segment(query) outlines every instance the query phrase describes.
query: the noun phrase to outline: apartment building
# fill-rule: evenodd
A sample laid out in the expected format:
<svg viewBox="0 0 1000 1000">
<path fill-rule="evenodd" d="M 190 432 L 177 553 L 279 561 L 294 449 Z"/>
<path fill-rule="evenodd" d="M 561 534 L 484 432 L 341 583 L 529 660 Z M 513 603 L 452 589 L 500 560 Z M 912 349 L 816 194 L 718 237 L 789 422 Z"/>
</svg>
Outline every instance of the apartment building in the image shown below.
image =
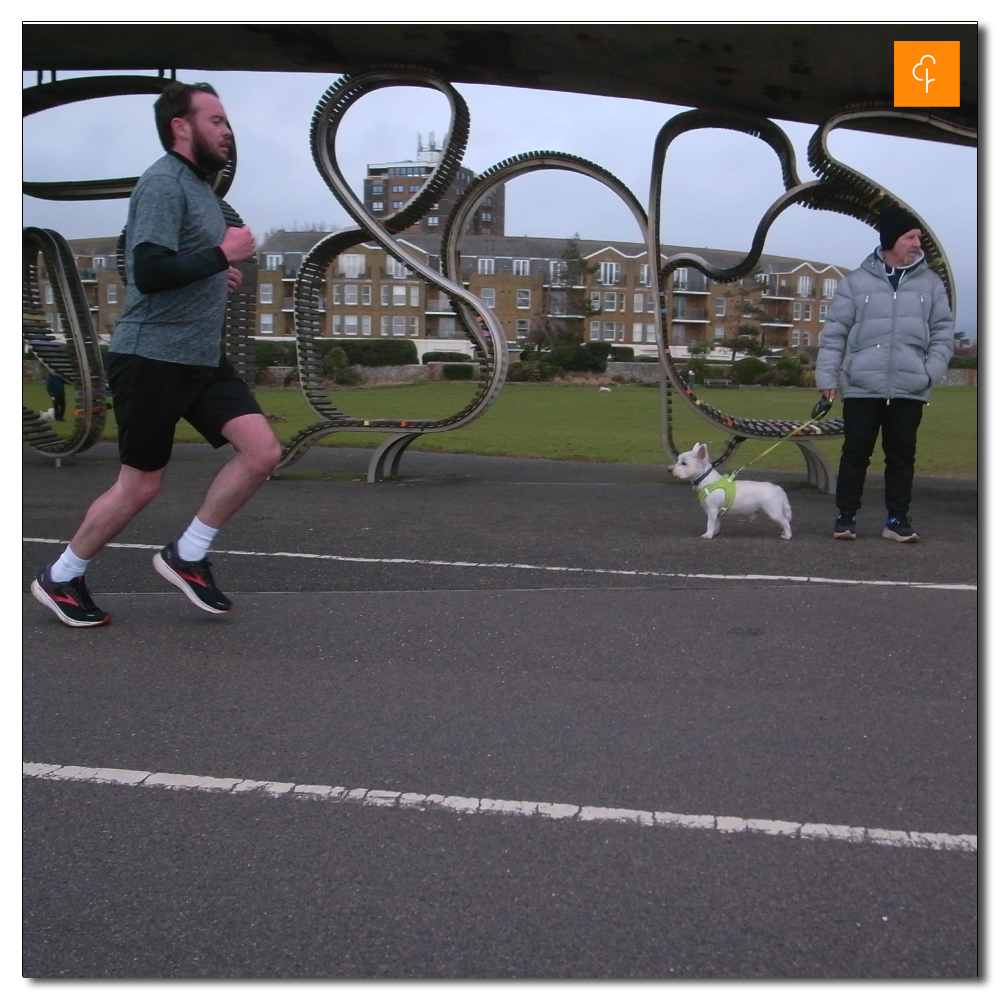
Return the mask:
<svg viewBox="0 0 1000 1000">
<path fill-rule="evenodd" d="M 460 281 L 494 310 L 513 349 L 540 331 L 568 333 L 634 348 L 637 355 L 654 355 L 659 311 L 666 310 L 671 350 L 683 358 L 692 343 L 730 339 L 747 332 L 760 337 L 767 348 L 815 350 L 836 285 L 848 269 L 819 262 L 769 255 L 762 256 L 754 275 L 732 284 L 716 284 L 691 267 L 674 272 L 661 305 L 653 300 L 646 249 L 642 244 L 578 240 L 568 258 L 569 240 L 469 234 L 464 238 Z M 432 349 L 472 350 L 447 297 L 372 242 L 365 242 L 340 255 L 329 271 L 320 302 L 325 335 L 332 338 L 395 336 L 416 340 L 419 354 Z M 294 338 L 293 285 L 303 260 L 326 232 L 276 232 L 258 248 L 257 335 L 265 339 Z M 116 268 L 116 236 L 70 241 L 100 341 L 107 343 L 123 308 L 125 292 Z M 434 233 L 408 231 L 400 240 L 433 271 L 440 271 L 440 239 Z M 742 256 L 734 251 L 663 246 L 664 257 L 689 249 L 717 268 L 732 267 Z M 43 277 L 42 296 L 52 331 L 62 333 L 51 287 Z"/>
<path fill-rule="evenodd" d="M 377 219 L 386 218 L 403 208 L 423 187 L 442 155 L 442 148 L 436 144 L 434 133 L 430 133 L 427 145 L 418 137 L 417 159 L 384 163 L 368 164 L 364 185 L 364 204 Z M 449 188 L 421 219 L 405 232 L 410 233 L 440 234 L 459 197 L 476 175 L 473 171 L 465 167 L 460 167 Z M 505 187 L 501 184 L 488 193 L 469 221 L 467 232 L 478 235 L 503 235 L 505 223 Z"/>
<path fill-rule="evenodd" d="M 573 240 L 576 252 L 567 257 L 570 241 L 544 238 L 469 235 L 464 239 L 460 281 L 494 310 L 511 345 L 523 343 L 533 332 L 552 330 L 633 347 L 637 355 L 655 355 L 656 326 L 661 308 L 667 311 L 671 349 L 682 357 L 693 342 L 725 340 L 749 331 L 771 349 L 815 347 L 836 285 L 848 270 L 824 263 L 767 255 L 761 258 L 754 276 L 732 284 L 716 284 L 691 267 L 675 271 L 661 305 L 654 301 L 646 250 L 642 244 Z M 405 336 L 417 340 L 420 351 L 443 347 L 433 341 L 456 340 L 449 350 L 468 343 L 447 297 L 372 242 L 360 244 L 341 255 L 330 269 L 321 302 L 328 337 Z M 259 250 L 258 326 L 261 337 L 293 337 L 293 284 L 304 256 L 326 233 L 281 233 L 273 235 Z M 409 231 L 399 240 L 433 271 L 440 271 L 440 242 L 434 235 Z M 664 257 L 686 250 L 699 254 L 715 267 L 732 267 L 742 256 L 732 251 L 663 246 Z"/>
</svg>

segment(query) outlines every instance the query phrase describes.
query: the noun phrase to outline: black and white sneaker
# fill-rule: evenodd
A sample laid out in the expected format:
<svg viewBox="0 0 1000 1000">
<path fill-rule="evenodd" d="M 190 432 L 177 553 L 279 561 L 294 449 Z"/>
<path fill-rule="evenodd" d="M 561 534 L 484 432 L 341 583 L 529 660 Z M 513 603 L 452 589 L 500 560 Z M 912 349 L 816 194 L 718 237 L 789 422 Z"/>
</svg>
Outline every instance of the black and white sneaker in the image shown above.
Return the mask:
<svg viewBox="0 0 1000 1000">
<path fill-rule="evenodd" d="M 897 517 L 895 518 L 888 518 L 882 533 L 882 537 L 899 542 L 919 542 L 919 536 L 909 523 L 905 517 Z"/>
<path fill-rule="evenodd" d="M 216 587 L 210 569 L 211 563 L 207 558 L 194 562 L 182 561 L 177 554 L 175 542 L 171 542 L 152 558 L 153 566 L 162 577 L 182 591 L 192 603 L 203 610 L 213 614 L 223 614 L 231 610 L 234 603 Z"/>
<path fill-rule="evenodd" d="M 833 533 L 833 537 L 839 539 L 852 540 L 856 539 L 856 514 L 849 512 L 841 511 L 836 520 Z"/>
<path fill-rule="evenodd" d="M 96 606 L 86 585 L 83 574 L 67 582 L 55 583 L 50 576 L 51 566 L 47 566 L 38 575 L 31 585 L 30 589 L 33 596 L 42 604 L 52 610 L 65 625 L 72 627 L 93 627 L 105 625 L 111 622 L 111 616 Z"/>
</svg>

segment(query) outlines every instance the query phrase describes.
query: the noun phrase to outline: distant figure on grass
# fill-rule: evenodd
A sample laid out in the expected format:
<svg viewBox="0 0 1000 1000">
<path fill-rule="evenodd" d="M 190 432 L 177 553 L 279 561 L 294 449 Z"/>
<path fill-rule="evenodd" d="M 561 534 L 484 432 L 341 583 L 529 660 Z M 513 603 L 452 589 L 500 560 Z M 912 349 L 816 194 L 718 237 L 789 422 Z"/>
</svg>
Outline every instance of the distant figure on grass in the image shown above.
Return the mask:
<svg viewBox="0 0 1000 1000">
<path fill-rule="evenodd" d="M 815 379 L 823 397 L 834 399 L 839 385 L 843 396 L 844 439 L 836 493 L 838 512 L 832 537 L 847 540 L 856 539 L 856 515 L 860 507 L 865 477 L 880 429 L 885 460 L 885 502 L 888 516 L 881 535 L 897 542 L 917 542 L 920 538 L 908 521 L 915 459 L 917 430 L 934 381 L 944 375 L 954 348 L 953 319 L 944 284 L 924 260 L 919 219 L 899 206 L 886 210 L 877 223 L 881 245 L 839 283 L 822 332 Z"/>
<path fill-rule="evenodd" d="M 159 494 L 170 457 L 176 423 L 185 418 L 216 448 L 229 442 L 237 453 L 218 473 L 187 530 L 153 557 L 154 568 L 201 609 L 217 615 L 229 611 L 233 604 L 215 585 L 206 555 L 220 527 L 248 500 L 276 466 L 282 449 L 249 389 L 220 351 L 227 296 L 243 281 L 241 271 L 231 265 L 255 254 L 255 240 L 248 228 L 226 227 L 219 200 L 207 182 L 208 175 L 225 167 L 234 137 L 222 105 L 211 85 L 171 83 L 153 105 L 157 131 L 167 153 L 142 174 L 131 197 L 126 230 L 127 300 L 110 345 L 107 376 L 114 399 L 121 467 L 116 483 L 93 502 L 61 558 L 41 571 L 31 586 L 32 594 L 65 624 L 74 627 L 104 626 L 112 619 L 93 603 L 84 578 L 89 561 Z"/>
<path fill-rule="evenodd" d="M 55 421 L 64 422 L 66 405 L 65 387 L 68 381 L 58 374 L 50 373 L 46 376 L 45 383 L 46 391 L 52 402 L 51 412 Z"/>
</svg>

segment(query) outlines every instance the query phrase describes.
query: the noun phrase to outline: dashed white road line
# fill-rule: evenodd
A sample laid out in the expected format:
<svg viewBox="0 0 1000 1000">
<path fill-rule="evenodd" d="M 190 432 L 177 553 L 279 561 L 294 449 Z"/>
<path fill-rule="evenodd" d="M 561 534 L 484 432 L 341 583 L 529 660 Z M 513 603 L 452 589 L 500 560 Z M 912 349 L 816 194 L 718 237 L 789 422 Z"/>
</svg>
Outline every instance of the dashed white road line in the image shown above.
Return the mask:
<svg viewBox="0 0 1000 1000">
<path fill-rule="evenodd" d="M 481 798 L 285 782 L 180 774 L 111 768 L 98 768 L 27 762 L 22 763 L 23 776 L 47 780 L 107 784 L 240 795 L 251 794 L 271 797 L 354 804 L 385 808 L 437 809 L 464 814 L 539 817 L 561 821 L 618 823 L 665 829 L 683 829 L 728 834 L 747 833 L 777 836 L 801 840 L 838 841 L 848 843 L 978 853 L 977 835 L 957 835 L 762 819 L 747 819 L 731 816 L 697 815 L 557 803 Z"/>
<path fill-rule="evenodd" d="M 467 568 L 506 569 L 635 577 L 745 581 L 795 582 L 808 584 L 901 587 L 977 592 L 977 585 L 887 580 L 873 580 L 766 574 L 730 574 L 696 573 L 555 566 L 523 563 L 494 562 L 452 561 L 426 559 L 365 557 L 293 552 L 268 552 L 212 549 L 212 554 L 257 557 L 306 559 L 350 563 L 430 566 Z M 162 544 L 108 543 L 107 548 L 159 550 Z M 31 543 L 67 545 L 69 541 L 44 538 L 22 538 L 22 542 Z"/>
</svg>

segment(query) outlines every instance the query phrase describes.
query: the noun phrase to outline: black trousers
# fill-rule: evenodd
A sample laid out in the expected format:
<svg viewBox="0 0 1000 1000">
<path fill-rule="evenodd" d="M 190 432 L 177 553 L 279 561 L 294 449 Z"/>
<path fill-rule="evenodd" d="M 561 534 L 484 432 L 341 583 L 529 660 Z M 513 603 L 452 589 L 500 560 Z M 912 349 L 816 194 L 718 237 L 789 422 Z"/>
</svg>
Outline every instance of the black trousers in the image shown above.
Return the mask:
<svg viewBox="0 0 1000 1000">
<path fill-rule="evenodd" d="M 839 470 L 836 495 L 837 509 L 853 513 L 860 509 L 866 473 L 880 430 L 882 437 L 882 448 L 885 458 L 885 504 L 889 516 L 905 518 L 908 514 L 913 480 L 917 432 L 922 417 L 924 402 L 910 399 L 884 399 L 848 398 L 843 400 L 843 411 L 845 435 Z"/>
</svg>

